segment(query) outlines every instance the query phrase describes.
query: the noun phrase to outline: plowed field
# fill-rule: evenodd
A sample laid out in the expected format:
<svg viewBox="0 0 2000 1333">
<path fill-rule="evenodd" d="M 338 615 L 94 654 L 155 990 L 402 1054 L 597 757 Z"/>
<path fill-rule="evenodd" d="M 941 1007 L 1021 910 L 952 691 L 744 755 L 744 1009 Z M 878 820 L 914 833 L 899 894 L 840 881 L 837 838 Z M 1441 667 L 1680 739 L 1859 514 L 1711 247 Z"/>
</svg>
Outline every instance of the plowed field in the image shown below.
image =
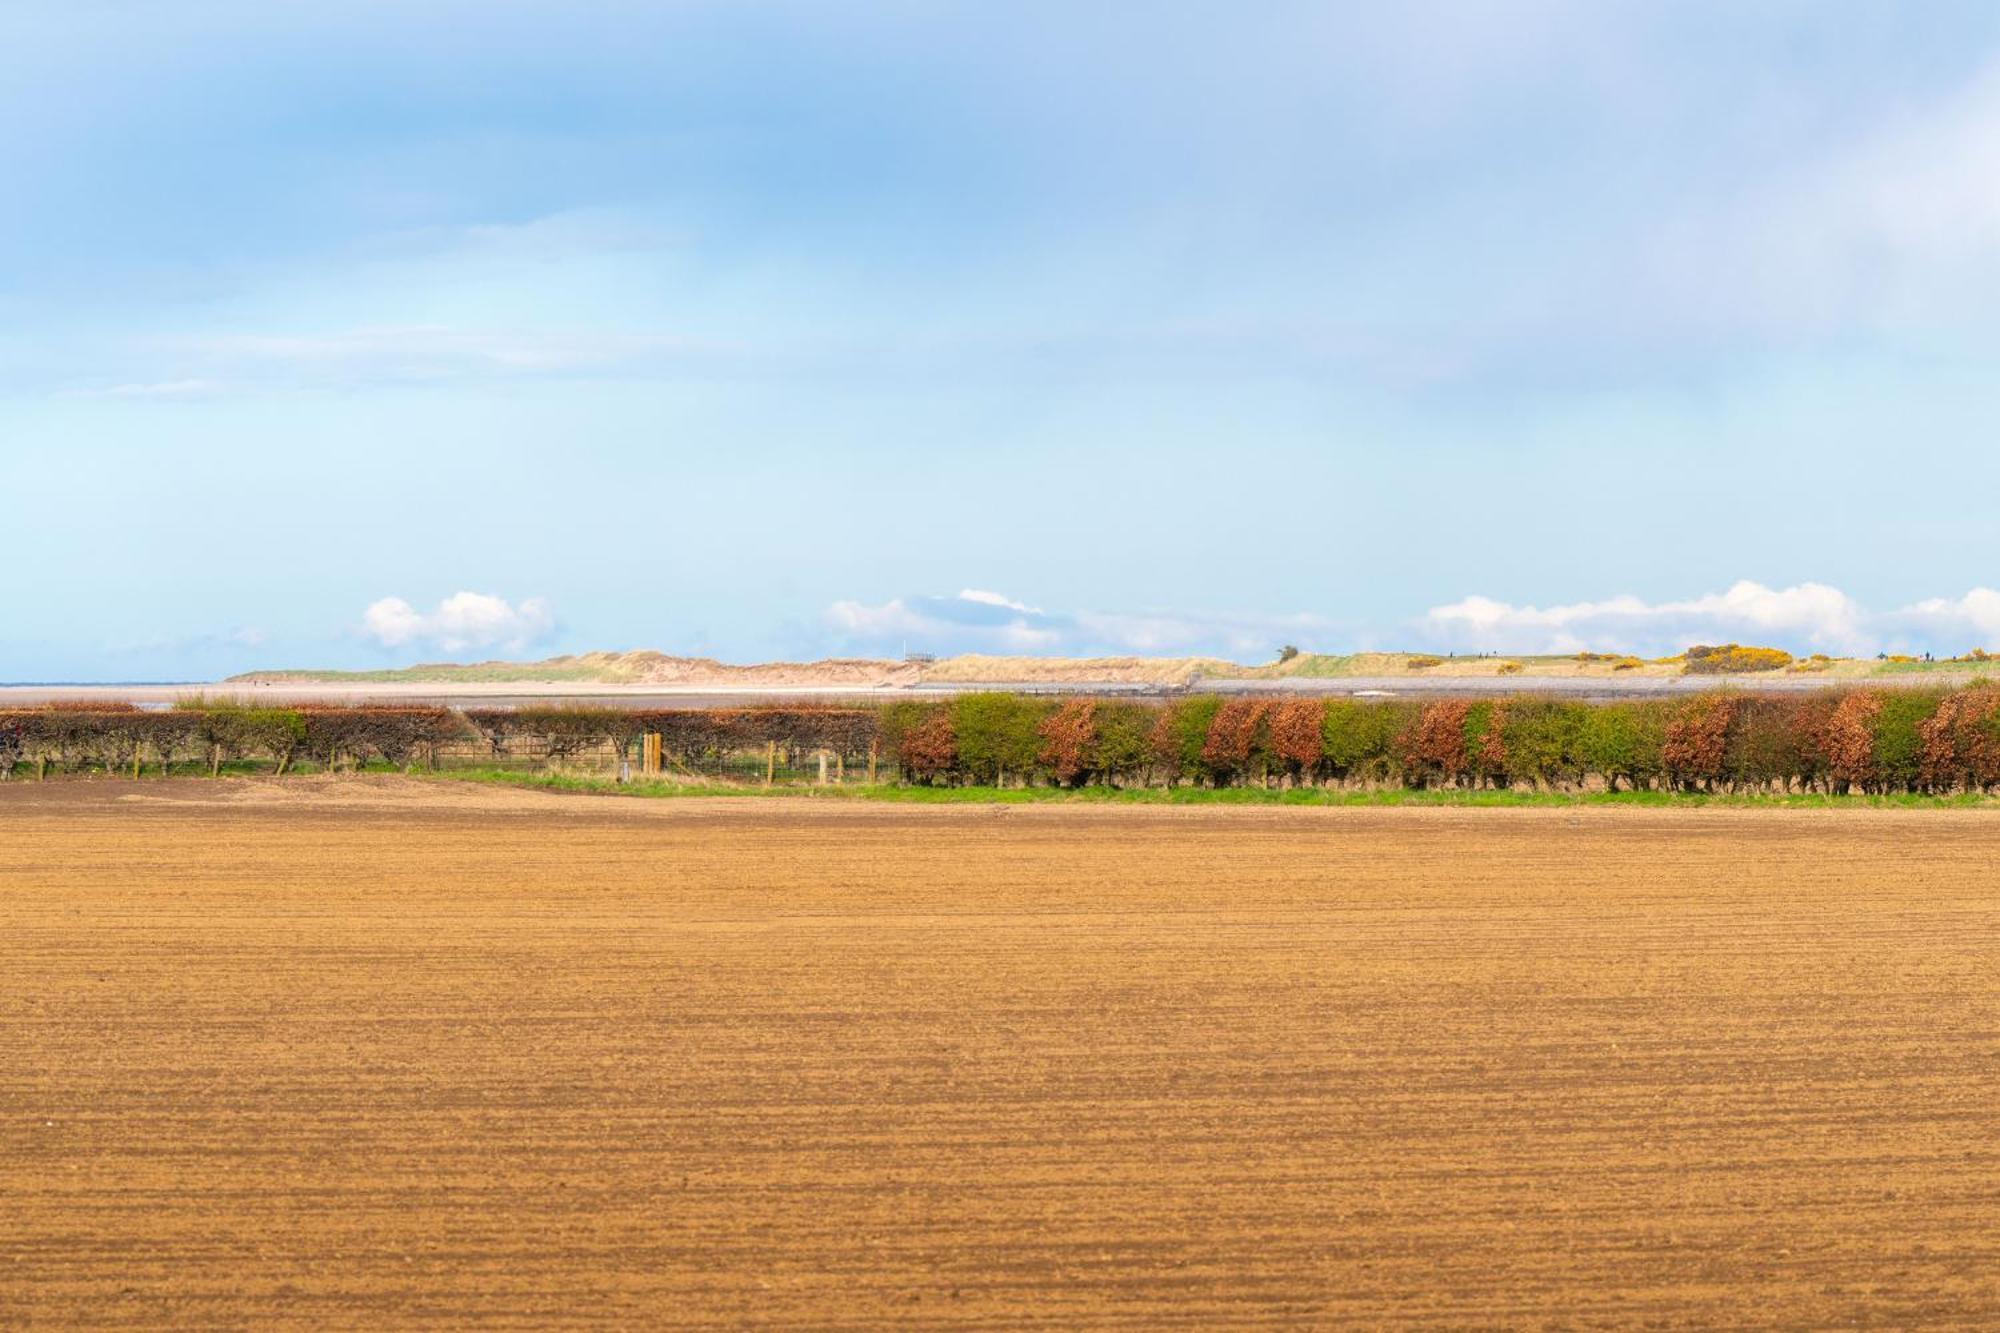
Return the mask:
<svg viewBox="0 0 2000 1333">
<path fill-rule="evenodd" d="M 619 801 L 403 782 L 97 782 L 0 786 L 0 1326 L 398 1326 L 1039 1324 L 1147 1328 L 1255 1323 L 1555 1327 L 2000 1324 L 2000 819 L 1978 811 L 911 808 L 796 801 Z"/>
</svg>

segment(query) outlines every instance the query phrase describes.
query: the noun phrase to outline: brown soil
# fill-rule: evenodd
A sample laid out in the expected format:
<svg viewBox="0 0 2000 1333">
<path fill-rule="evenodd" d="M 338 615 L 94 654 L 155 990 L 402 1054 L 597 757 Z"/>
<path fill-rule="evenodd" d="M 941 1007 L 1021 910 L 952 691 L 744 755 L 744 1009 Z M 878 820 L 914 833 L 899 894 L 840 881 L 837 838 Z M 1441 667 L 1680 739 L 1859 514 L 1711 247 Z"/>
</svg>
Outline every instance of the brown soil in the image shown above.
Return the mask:
<svg viewBox="0 0 2000 1333">
<path fill-rule="evenodd" d="M 0 786 L 0 1325 L 389 1326 L 1048 1324 L 1145 1327 L 1263 1323 L 1533 1327 L 1995 1324 L 2000 1304 L 2000 822 L 1978 812 L 1276 810 L 891 807 L 797 801 L 633 802 L 378 780 L 343 783 L 80 783 Z"/>
</svg>

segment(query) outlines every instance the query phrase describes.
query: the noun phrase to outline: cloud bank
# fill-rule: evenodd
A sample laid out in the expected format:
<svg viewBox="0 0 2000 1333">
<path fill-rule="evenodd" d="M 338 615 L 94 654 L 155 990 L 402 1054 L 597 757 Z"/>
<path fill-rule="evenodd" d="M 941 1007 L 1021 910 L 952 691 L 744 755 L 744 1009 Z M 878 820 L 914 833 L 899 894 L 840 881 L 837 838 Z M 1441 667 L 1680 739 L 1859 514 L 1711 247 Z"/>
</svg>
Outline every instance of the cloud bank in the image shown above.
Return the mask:
<svg viewBox="0 0 2000 1333">
<path fill-rule="evenodd" d="M 550 636 L 554 629 L 553 611 L 545 599 L 527 598 L 515 605 L 498 596 L 461 590 L 442 600 L 434 610 L 425 614 L 400 597 L 385 597 L 371 604 L 363 614 L 363 634 L 389 650 L 420 645 L 446 653 L 487 650 L 519 651 Z"/>
<path fill-rule="evenodd" d="M 1476 595 L 1428 611 L 1416 627 L 1421 645 L 1469 652 L 1568 653 L 1589 650 L 1664 655 L 1698 642 L 1743 641 L 1838 655 L 1869 655 L 1884 651 L 1936 651 L 1948 654 L 2000 641 L 2000 592 L 1981 587 L 1956 598 L 1931 598 L 1888 612 L 1874 613 L 1837 588 L 1809 582 L 1777 590 L 1746 579 L 1721 592 L 1683 600 L 1651 602 L 1632 596 L 1549 606 L 1515 605 Z"/>
<path fill-rule="evenodd" d="M 1633 595 L 1543 606 L 1511 603 L 1476 595 L 1430 609 L 1414 621 L 1355 634 L 1336 628 L 1346 623 L 1319 614 L 1145 614 L 1049 610 L 998 592 L 968 588 L 952 596 L 905 596 L 877 604 L 845 599 L 826 608 L 824 625 L 843 650 L 891 654 L 909 651 L 1027 655 L 1145 654 L 1152 655 L 1213 654 L 1251 663 L 1269 660 L 1287 642 L 1313 651 L 1344 652 L 1360 647 L 1524 654 L 1592 651 L 1667 656 L 1695 643 L 1744 642 L 1833 655 L 1870 656 L 1882 652 L 1957 654 L 1972 647 L 2000 647 L 2000 591 L 1981 586 L 1957 597 L 1934 597 L 1885 611 L 1874 611 L 1836 587 L 1810 581 L 1778 589 L 1745 579 L 1717 593 L 1653 602 Z"/>
</svg>

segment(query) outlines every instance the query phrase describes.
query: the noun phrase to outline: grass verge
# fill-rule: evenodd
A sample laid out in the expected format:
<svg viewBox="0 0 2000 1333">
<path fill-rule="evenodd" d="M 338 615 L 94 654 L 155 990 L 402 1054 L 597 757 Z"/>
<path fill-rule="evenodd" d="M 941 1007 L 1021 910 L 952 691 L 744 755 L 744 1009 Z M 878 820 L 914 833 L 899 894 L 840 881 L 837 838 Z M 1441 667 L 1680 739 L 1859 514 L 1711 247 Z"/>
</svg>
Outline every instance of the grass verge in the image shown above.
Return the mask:
<svg viewBox="0 0 2000 1333">
<path fill-rule="evenodd" d="M 471 782 L 558 792 L 656 798 L 696 797 L 753 799 L 779 797 L 919 804 L 1117 804 L 1148 805 L 1533 808 L 1596 805 L 1655 807 L 1730 807 L 1950 809 L 2000 807 L 2000 798 L 1974 793 L 1943 795 L 1699 794 L 1650 791 L 1581 793 L 1510 791 L 1409 790 L 1352 791 L 1319 789 L 1269 790 L 1254 788 L 1043 788 L 929 787 L 886 784 L 852 784 L 829 787 L 657 781 L 616 782 L 611 779 L 502 769 L 458 769 L 422 775 L 429 780 Z"/>
</svg>

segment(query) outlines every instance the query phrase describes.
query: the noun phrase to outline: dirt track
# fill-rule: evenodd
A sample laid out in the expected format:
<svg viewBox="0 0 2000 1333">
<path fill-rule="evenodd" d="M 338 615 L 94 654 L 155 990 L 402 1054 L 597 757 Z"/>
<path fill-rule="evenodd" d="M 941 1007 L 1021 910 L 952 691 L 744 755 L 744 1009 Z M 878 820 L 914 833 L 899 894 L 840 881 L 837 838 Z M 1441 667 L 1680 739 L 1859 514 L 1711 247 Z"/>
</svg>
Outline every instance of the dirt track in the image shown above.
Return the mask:
<svg viewBox="0 0 2000 1333">
<path fill-rule="evenodd" d="M 1510 1326 L 1989 1325 L 2000 1321 L 2000 821 L 1985 812 L 1001 809 L 572 798 L 389 782 L 75 784 L 0 786 L 0 1326 L 740 1324 L 1197 1325 L 1268 1322 Z"/>
</svg>

